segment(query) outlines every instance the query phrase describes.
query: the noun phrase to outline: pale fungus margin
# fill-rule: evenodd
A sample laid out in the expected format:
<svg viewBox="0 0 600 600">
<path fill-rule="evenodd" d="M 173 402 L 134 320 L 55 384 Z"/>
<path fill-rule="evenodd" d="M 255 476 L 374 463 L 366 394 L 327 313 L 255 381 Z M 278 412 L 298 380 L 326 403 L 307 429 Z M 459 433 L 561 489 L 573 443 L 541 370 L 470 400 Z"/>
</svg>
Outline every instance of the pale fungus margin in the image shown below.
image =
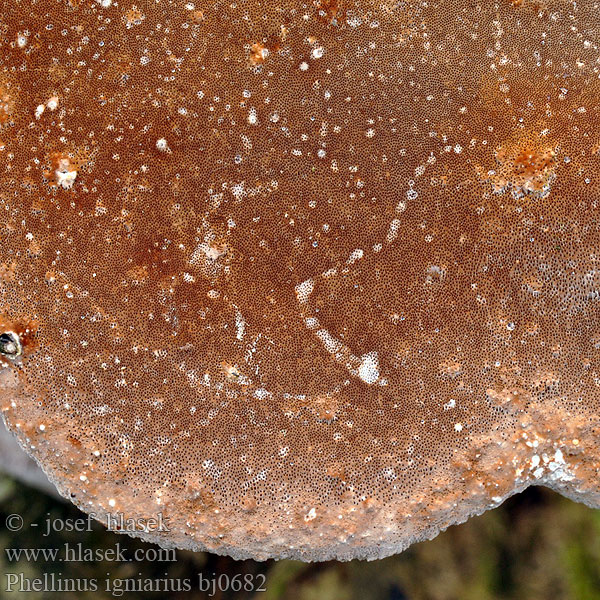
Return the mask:
<svg viewBox="0 0 600 600">
<path fill-rule="evenodd" d="M 160 544 L 258 559 L 291 557 L 306 560 L 381 558 L 495 506 L 530 485 L 545 485 L 596 508 L 600 505 L 598 435 L 600 428 L 600 285 L 598 212 L 600 201 L 600 9 L 592 3 L 561 0 L 510 2 L 327 0 L 198 4 L 177 0 L 154 3 L 0 0 L 0 407 L 5 423 L 65 496 L 106 523 L 117 513 L 141 525 L 127 532 Z M 159 514 L 166 527 L 151 531 L 146 524 Z"/>
</svg>

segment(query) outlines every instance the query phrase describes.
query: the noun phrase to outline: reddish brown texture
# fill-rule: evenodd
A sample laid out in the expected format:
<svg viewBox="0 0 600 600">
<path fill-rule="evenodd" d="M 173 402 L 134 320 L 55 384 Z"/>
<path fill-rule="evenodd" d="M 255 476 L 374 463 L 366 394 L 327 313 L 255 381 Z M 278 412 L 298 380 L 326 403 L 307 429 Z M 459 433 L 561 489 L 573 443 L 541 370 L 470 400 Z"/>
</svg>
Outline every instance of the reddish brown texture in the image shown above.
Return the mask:
<svg viewBox="0 0 600 600">
<path fill-rule="evenodd" d="M 135 533 L 158 543 L 261 559 L 273 556 L 315 560 L 383 557 L 491 507 L 531 484 L 544 484 L 597 507 L 600 356 L 599 175 L 599 9 L 591 2 L 358 2 L 227 2 L 0 1 L 0 214 L 0 325 L 22 336 L 24 352 L 17 359 L 3 358 L 0 401 L 5 421 L 66 497 L 105 521 L 109 512 L 146 520 L 162 512 L 170 531 Z"/>
<path fill-rule="evenodd" d="M 7 123 L 10 119 L 14 111 L 14 100 L 12 95 L 5 87 L 0 87 L 0 125 Z"/>
</svg>

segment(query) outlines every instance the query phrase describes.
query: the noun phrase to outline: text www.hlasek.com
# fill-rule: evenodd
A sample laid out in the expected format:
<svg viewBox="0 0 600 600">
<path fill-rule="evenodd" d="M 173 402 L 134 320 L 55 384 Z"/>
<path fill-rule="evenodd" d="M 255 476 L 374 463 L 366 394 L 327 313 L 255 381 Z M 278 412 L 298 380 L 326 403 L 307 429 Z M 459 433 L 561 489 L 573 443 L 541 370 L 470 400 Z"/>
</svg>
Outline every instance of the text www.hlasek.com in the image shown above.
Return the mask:
<svg viewBox="0 0 600 600">
<path fill-rule="evenodd" d="M 141 573 L 126 579 L 112 577 L 110 573 L 106 573 L 106 578 L 69 578 L 60 573 L 44 573 L 39 577 L 29 577 L 24 572 L 18 573 L 5 573 L 4 592 L 30 593 L 35 592 L 55 593 L 76 592 L 95 592 L 102 589 L 115 597 L 120 597 L 129 592 L 184 592 L 196 589 L 212 597 L 226 591 L 250 591 L 257 592 L 266 591 L 266 575 L 237 574 L 233 575 L 212 573 L 212 577 L 198 572 L 195 577 L 179 578 L 169 578 L 166 573 L 164 578 L 145 578 Z M 154 548 L 139 548 L 132 552 L 118 544 L 110 548 L 87 548 L 82 543 L 70 544 L 68 542 L 59 547 L 53 548 L 5 548 L 4 552 L 9 562 L 18 563 L 22 561 L 37 562 L 76 562 L 173 561 L 177 560 L 176 551 L 172 549 Z"/>
<path fill-rule="evenodd" d="M 114 547 L 106 548 L 87 548 L 81 543 L 73 544 L 65 543 L 62 547 L 56 548 L 6 548 L 5 553 L 9 562 L 16 562 L 22 560 L 34 562 L 42 561 L 61 562 L 94 562 L 99 561 L 116 562 L 139 561 L 177 561 L 175 549 L 151 548 L 139 548 L 130 553 L 117 542 Z"/>
</svg>

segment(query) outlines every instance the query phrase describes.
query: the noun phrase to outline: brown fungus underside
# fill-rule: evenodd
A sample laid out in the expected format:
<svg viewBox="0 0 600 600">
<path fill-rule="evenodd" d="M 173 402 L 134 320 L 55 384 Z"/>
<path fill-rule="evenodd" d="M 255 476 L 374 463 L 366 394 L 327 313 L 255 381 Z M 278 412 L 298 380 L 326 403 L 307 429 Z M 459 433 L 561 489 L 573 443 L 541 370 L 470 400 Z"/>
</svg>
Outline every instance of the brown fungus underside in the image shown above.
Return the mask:
<svg viewBox="0 0 600 600">
<path fill-rule="evenodd" d="M 593 0 L 391 2 L 335 0 L 300 2 L 129 2 L 122 0 L 4 0 L 0 2 L 0 333 L 4 333 L 0 399 L 5 422 L 65 495 L 97 517 L 151 518 L 162 512 L 166 530 L 135 533 L 160 544 L 254 558 L 289 557 L 311 560 L 384 557 L 497 504 L 531 484 L 545 484 L 574 499 L 599 507 L 600 267 L 600 80 L 600 10 Z"/>
</svg>

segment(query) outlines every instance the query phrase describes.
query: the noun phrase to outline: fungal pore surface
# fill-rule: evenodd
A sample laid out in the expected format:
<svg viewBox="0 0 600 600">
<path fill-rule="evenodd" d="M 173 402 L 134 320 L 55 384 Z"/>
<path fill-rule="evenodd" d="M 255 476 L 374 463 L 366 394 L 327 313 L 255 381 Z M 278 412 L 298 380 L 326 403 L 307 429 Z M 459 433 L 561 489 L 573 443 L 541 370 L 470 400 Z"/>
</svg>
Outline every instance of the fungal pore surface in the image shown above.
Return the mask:
<svg viewBox="0 0 600 600">
<path fill-rule="evenodd" d="M 491 507 L 532 484 L 544 485 L 592 506 L 600 505 L 599 469 L 600 393 L 600 7 L 593 1 L 360 0 L 252 1 L 0 0 L 0 404 L 5 422 L 66 497 L 104 522 L 116 513 L 141 523 L 160 514 L 166 527 L 128 531 L 159 544 L 253 558 L 346 559 L 388 556 Z"/>
</svg>

